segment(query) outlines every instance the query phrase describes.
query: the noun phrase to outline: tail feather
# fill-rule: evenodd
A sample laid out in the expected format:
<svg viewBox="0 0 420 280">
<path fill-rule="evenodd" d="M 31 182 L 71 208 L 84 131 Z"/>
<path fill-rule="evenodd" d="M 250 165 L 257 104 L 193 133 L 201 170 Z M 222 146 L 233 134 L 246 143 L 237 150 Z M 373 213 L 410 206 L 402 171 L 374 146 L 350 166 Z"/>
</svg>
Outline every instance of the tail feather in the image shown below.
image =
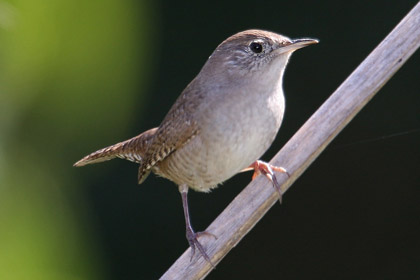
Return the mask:
<svg viewBox="0 0 420 280">
<path fill-rule="evenodd" d="M 97 163 L 105 161 L 110 160 L 117 157 L 138 163 L 142 164 L 141 163 L 150 141 L 154 136 L 157 128 L 153 128 L 137 136 L 130 139 L 110 146 L 99 150 L 88 155 L 83 158 L 75 163 L 74 166 L 79 167 L 84 165 Z"/>
</svg>

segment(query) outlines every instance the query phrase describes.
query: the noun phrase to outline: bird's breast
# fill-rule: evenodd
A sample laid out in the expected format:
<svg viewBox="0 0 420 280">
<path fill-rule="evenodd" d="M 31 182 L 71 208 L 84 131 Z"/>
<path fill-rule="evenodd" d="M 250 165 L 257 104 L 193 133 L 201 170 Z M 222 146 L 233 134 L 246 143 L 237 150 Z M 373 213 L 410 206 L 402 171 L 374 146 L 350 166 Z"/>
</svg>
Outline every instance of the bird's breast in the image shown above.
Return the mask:
<svg viewBox="0 0 420 280">
<path fill-rule="evenodd" d="M 168 157 L 161 165 L 159 174 L 179 184 L 186 183 L 192 188 L 201 191 L 207 191 L 228 179 L 261 157 L 273 141 L 280 127 L 284 111 L 284 98 L 281 88 L 269 94 L 258 94 L 245 92 L 234 98 L 226 98 L 226 102 L 218 102 L 218 106 L 209 106 L 202 111 L 198 122 L 199 128 L 199 133 L 187 143 Z"/>
</svg>

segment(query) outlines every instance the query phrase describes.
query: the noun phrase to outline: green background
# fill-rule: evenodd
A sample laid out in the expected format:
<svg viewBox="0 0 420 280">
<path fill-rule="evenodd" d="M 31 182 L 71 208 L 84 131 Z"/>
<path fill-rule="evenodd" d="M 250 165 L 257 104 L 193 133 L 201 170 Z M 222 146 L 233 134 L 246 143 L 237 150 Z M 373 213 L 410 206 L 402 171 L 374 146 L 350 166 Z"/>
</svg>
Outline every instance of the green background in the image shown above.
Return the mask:
<svg viewBox="0 0 420 280">
<path fill-rule="evenodd" d="M 82 168 L 72 168 L 73 163 L 92 151 L 134 136 L 159 124 L 180 92 L 198 72 L 206 59 L 220 42 L 236 32 L 251 28 L 271 30 L 293 38 L 316 37 L 321 43 L 294 53 L 285 75 L 286 115 L 278 137 L 263 159 L 269 160 L 354 69 L 411 9 L 418 1 L 227 1 L 223 2 L 106 0 L 98 1 L 0 0 L 0 279 L 157 279 L 187 247 L 180 195 L 173 183 L 152 175 L 141 187 L 136 184 L 138 165 L 120 160 Z M 416 279 L 420 273 L 419 241 L 420 229 L 420 132 L 420 55 L 418 51 L 331 144 L 285 195 L 283 206 L 276 205 L 207 278 L 215 279 Z M 250 180 L 251 174 L 239 174 L 209 194 L 189 193 L 193 227 L 198 231 L 206 228 Z"/>
</svg>

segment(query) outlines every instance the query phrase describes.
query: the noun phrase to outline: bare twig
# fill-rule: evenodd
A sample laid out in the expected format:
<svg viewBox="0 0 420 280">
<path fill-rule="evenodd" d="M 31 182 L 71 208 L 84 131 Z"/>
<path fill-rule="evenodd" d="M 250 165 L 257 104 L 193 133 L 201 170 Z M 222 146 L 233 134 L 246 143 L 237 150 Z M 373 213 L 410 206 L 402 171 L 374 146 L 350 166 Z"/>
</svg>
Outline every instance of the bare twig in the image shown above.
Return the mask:
<svg viewBox="0 0 420 280">
<path fill-rule="evenodd" d="M 290 177 L 284 176 L 278 176 L 284 193 L 334 138 L 408 59 L 420 45 L 420 3 L 418 3 L 387 37 L 380 44 L 342 84 L 331 96 L 312 116 L 289 141 L 273 159 L 271 163 L 287 167 Z M 276 192 L 264 176 L 259 176 L 246 187 L 216 219 L 206 230 L 216 235 L 219 239 L 208 238 L 200 239 L 213 263 L 217 264 L 252 228 L 264 215 L 278 199 Z M 203 279 L 213 268 L 198 253 L 191 262 L 189 248 L 160 279 Z"/>
</svg>

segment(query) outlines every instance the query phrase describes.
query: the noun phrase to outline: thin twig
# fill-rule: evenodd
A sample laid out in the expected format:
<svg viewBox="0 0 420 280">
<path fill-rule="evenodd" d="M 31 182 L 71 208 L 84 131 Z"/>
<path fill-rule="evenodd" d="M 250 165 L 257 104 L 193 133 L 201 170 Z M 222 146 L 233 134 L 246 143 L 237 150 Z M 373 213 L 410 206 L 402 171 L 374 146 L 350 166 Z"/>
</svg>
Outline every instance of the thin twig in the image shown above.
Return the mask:
<svg viewBox="0 0 420 280">
<path fill-rule="evenodd" d="M 335 137 L 408 59 L 420 45 L 420 1 L 397 26 L 342 84 L 299 130 L 272 160 L 272 164 L 287 167 L 290 177 L 278 175 L 278 179 L 284 193 L 289 187 L 296 180 Z M 246 187 L 216 219 L 206 230 L 217 236 L 217 240 L 210 238 L 204 238 L 200 239 L 213 263 L 217 264 L 252 228 L 264 215 L 278 199 L 277 193 L 264 176 L 259 176 Z M 203 279 L 212 269 L 211 265 L 197 253 L 191 262 L 189 248 L 168 270 L 160 279 Z"/>
</svg>

